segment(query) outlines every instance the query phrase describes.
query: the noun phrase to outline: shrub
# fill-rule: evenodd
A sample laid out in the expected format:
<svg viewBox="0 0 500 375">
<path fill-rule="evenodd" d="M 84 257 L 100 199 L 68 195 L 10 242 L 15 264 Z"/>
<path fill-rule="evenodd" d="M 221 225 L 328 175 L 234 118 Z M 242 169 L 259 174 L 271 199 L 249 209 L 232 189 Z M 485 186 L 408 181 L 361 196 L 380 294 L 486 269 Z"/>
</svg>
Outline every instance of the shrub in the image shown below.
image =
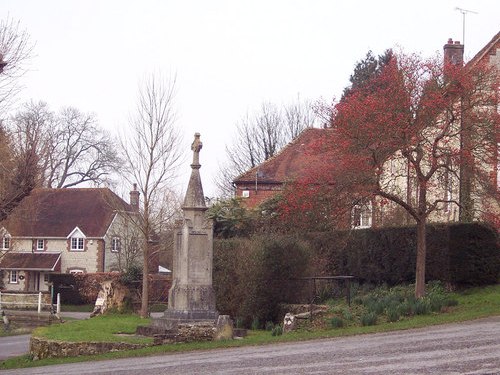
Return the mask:
<svg viewBox="0 0 500 375">
<path fill-rule="evenodd" d="M 353 315 L 352 315 L 351 311 L 346 309 L 346 311 L 345 309 L 342 313 L 343 320 L 344 319 L 348 321 L 351 321 L 353 319 Z"/>
<path fill-rule="evenodd" d="M 253 321 L 252 319 L 251 328 L 253 330 L 258 330 L 262 327 L 260 327 L 260 322 L 258 318 L 256 317 L 254 317 Z"/>
<path fill-rule="evenodd" d="M 420 299 L 415 302 L 415 309 L 414 311 L 415 315 L 424 315 L 428 314 L 430 310 L 428 301 L 425 299 Z"/>
<path fill-rule="evenodd" d="M 435 312 L 440 312 L 442 308 L 444 305 L 444 300 L 440 298 L 432 298 L 431 300 L 430 298 L 429 305 L 430 311 Z"/>
<path fill-rule="evenodd" d="M 344 324 L 343 320 L 339 317 L 333 317 L 330 321 L 330 325 L 334 328 L 340 328 L 344 326 Z"/>
<path fill-rule="evenodd" d="M 279 303 L 297 302 L 297 294 L 301 294 L 301 288 L 306 287 L 305 283 L 297 283 L 290 287 L 291 279 L 303 277 L 309 261 L 309 250 L 302 241 L 289 236 L 271 235 L 264 236 L 254 236 L 248 239 L 241 239 L 219 240 L 214 248 L 214 285 L 218 311 L 222 313 L 243 318 L 245 326 L 250 327 L 253 318 L 258 318 L 260 322 L 270 321 L 275 322 L 281 320 Z"/>
<path fill-rule="evenodd" d="M 375 313 L 371 312 L 364 314 L 361 317 L 361 322 L 362 326 L 367 326 L 376 325 L 377 321 L 377 316 Z"/>
<path fill-rule="evenodd" d="M 277 325 L 272 329 L 271 334 L 273 336 L 279 336 L 283 334 L 283 327 L 281 325 Z"/>
<path fill-rule="evenodd" d="M 268 331 L 272 331 L 274 327 L 274 323 L 269 321 L 267 321 L 265 325 L 265 330 Z"/>
<path fill-rule="evenodd" d="M 398 308 L 396 307 L 389 307 L 386 312 L 387 318 L 389 322 L 394 322 L 398 321 L 400 317 L 400 313 Z"/>
<path fill-rule="evenodd" d="M 235 324 L 235 328 L 243 328 L 244 324 L 243 326 L 243 319 L 238 317 L 237 319 L 236 317 Z"/>
</svg>

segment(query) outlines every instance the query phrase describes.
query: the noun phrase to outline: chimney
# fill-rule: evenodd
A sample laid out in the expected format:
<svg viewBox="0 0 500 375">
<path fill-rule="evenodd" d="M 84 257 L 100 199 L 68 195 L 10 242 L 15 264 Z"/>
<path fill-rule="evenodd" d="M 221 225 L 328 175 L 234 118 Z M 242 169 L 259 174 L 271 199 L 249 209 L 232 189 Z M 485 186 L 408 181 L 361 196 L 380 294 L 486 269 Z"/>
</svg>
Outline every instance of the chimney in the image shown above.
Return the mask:
<svg viewBox="0 0 500 375">
<path fill-rule="evenodd" d="M 132 208 L 133 212 L 139 212 L 139 196 L 140 194 L 138 190 L 137 189 L 137 185 L 135 182 L 133 185 L 133 189 L 134 190 L 130 191 L 130 205 Z"/>
<path fill-rule="evenodd" d="M 453 41 L 450 37 L 447 43 L 443 46 L 444 52 L 444 65 L 452 64 L 456 66 L 463 66 L 464 60 L 464 45 L 457 41 Z"/>
</svg>

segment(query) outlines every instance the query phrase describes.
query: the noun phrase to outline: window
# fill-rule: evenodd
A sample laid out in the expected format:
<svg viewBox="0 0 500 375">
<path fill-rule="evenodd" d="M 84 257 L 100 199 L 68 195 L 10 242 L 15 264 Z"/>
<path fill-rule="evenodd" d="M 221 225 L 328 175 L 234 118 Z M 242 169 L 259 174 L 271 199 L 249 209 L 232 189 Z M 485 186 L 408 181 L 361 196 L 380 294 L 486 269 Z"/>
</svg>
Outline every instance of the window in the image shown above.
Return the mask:
<svg viewBox="0 0 500 375">
<path fill-rule="evenodd" d="M 248 190 L 243 190 L 242 193 L 242 197 L 245 198 L 249 198 L 250 196 L 250 191 Z"/>
<path fill-rule="evenodd" d="M 39 251 L 44 251 L 45 247 L 44 249 L 44 240 L 42 239 L 37 239 L 36 242 L 36 250 Z"/>
<path fill-rule="evenodd" d="M 17 270 L 13 270 L 11 271 L 10 272 L 9 283 L 12 284 L 17 284 L 19 281 L 18 275 L 18 271 Z"/>
<path fill-rule="evenodd" d="M 2 239 L 2 250 L 8 250 L 10 247 L 10 237 L 6 236 L 5 235 Z"/>
<path fill-rule="evenodd" d="M 51 274 L 47 273 L 44 273 L 44 281 L 45 283 L 49 283 L 50 281 L 50 277 L 49 275 Z"/>
<path fill-rule="evenodd" d="M 78 274 L 85 273 L 85 270 L 84 269 L 76 268 L 74 269 L 70 269 L 69 268 L 68 273 L 73 274 Z"/>
<path fill-rule="evenodd" d="M 84 249 L 84 238 L 71 237 L 71 250 L 74 251 L 83 251 Z"/>
<path fill-rule="evenodd" d="M 119 252 L 120 250 L 120 238 L 118 237 L 113 237 L 111 241 L 111 251 L 114 252 Z"/>
<path fill-rule="evenodd" d="M 353 207 L 352 212 L 352 226 L 354 229 L 367 228 L 372 227 L 372 210 L 371 201 L 366 204 L 358 204 Z"/>
</svg>

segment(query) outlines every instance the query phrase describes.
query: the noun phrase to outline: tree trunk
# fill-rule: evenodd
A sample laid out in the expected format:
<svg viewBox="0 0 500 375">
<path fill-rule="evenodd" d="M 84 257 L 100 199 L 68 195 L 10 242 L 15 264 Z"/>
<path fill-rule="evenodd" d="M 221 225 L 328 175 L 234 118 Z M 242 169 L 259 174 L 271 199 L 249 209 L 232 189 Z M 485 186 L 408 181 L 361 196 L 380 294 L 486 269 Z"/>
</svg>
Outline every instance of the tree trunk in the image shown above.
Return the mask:
<svg viewBox="0 0 500 375">
<path fill-rule="evenodd" d="M 416 268 L 415 291 L 415 298 L 421 298 L 425 296 L 425 276 L 426 254 L 426 218 L 417 221 L 417 247 Z"/>
<path fill-rule="evenodd" d="M 148 262 L 149 254 L 149 248 L 150 244 L 146 238 L 146 243 L 144 244 L 143 259 L 144 264 L 143 265 L 142 289 L 141 307 L 140 314 L 141 318 L 147 318 L 149 314 L 148 315 L 149 305 L 149 297 L 148 293 L 149 289 L 149 266 Z"/>
</svg>

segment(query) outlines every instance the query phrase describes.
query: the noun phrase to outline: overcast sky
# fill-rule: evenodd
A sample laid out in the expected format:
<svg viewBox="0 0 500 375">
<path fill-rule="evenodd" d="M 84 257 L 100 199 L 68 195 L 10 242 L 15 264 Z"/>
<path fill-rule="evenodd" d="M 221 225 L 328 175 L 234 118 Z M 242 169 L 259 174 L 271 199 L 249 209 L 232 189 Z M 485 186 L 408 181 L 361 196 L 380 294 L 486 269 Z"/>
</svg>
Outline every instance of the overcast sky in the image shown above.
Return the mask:
<svg viewBox="0 0 500 375">
<path fill-rule="evenodd" d="M 185 192 L 190 169 L 190 146 L 195 132 L 200 132 L 204 146 L 200 156 L 202 166 L 201 173 L 206 196 L 215 195 L 212 178 L 225 158 L 224 147 L 233 141 L 235 124 L 248 113 L 256 112 L 262 102 L 287 103 L 297 98 L 330 100 L 340 96 L 357 61 L 363 58 L 369 49 L 380 55 L 386 48 L 396 47 L 430 56 L 440 52 L 448 38 L 462 41 L 462 15 L 455 7 L 476 11 L 466 15 L 465 55 L 470 59 L 500 30 L 500 0 L 343 1 L 333 0 L 209 0 L 205 1 L 173 0 L 83 0 L 79 1 L 31 0 L 0 0 L 0 17 L 18 19 L 36 44 L 30 71 L 24 79 L 25 88 L 19 98 L 19 103 L 30 99 L 46 101 L 53 110 L 65 106 L 74 106 L 85 112 L 94 112 L 103 127 L 116 134 L 118 128 L 123 127 L 134 107 L 139 81 L 152 72 L 177 75 L 177 110 L 186 148 L 186 162 L 177 189 Z"/>
</svg>

